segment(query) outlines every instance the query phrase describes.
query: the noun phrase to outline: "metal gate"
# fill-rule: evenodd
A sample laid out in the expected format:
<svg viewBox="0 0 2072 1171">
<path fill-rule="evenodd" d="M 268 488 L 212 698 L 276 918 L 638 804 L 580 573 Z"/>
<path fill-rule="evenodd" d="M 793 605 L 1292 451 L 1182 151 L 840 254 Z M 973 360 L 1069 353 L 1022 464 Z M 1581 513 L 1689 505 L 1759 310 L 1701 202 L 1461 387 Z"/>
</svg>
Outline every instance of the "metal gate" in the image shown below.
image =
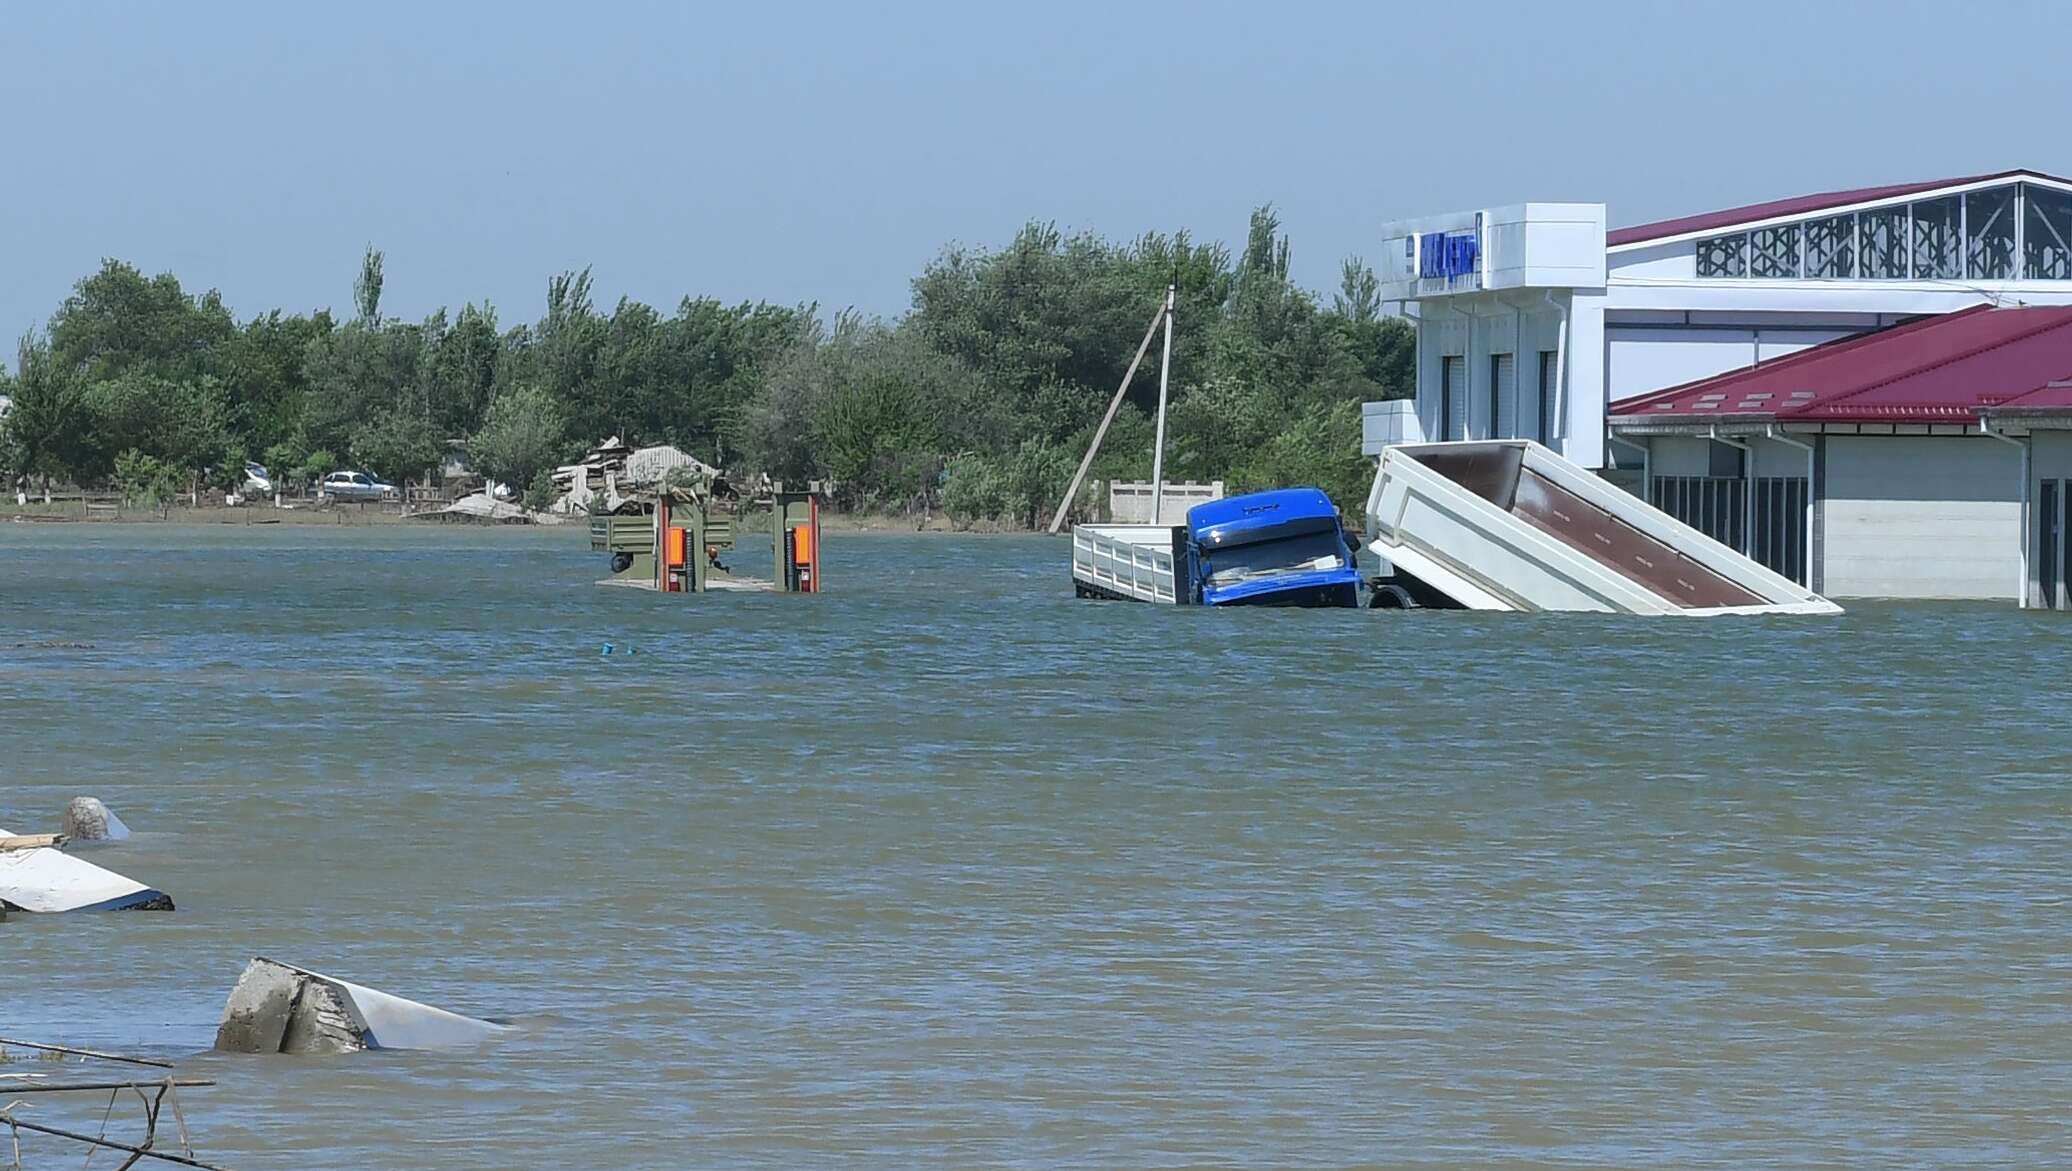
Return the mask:
<svg viewBox="0 0 2072 1171">
<path fill-rule="evenodd" d="M 1655 507 L 1801 585 L 1809 585 L 1806 560 L 1807 480 L 1803 477 L 1718 477 L 1670 476 L 1653 478 L 1650 501 Z"/>
<path fill-rule="evenodd" d="M 2037 606 L 2049 609 L 2064 609 L 2072 606 L 2072 566 L 2072 542 L 2068 542 L 2068 495 L 2072 495 L 2072 480 L 2044 479 L 2039 482 L 2035 503 L 2036 538 L 2034 544 L 2034 570 Z"/>
<path fill-rule="evenodd" d="M 1514 355 L 1510 353 L 1499 353 L 1491 356 L 1490 400 L 1491 438 L 1517 438 L 1517 392 Z"/>
<path fill-rule="evenodd" d="M 1556 377 L 1558 370 L 1557 352 L 1544 350 L 1539 352 L 1538 391 L 1535 414 L 1537 433 L 1532 437 L 1541 443 L 1551 445 L 1554 438 L 1554 411 L 1558 396 Z"/>
<path fill-rule="evenodd" d="M 1464 356 L 1450 355 L 1441 359 L 1442 403 L 1441 436 L 1443 440 L 1461 440 L 1468 437 L 1468 393 Z"/>
</svg>

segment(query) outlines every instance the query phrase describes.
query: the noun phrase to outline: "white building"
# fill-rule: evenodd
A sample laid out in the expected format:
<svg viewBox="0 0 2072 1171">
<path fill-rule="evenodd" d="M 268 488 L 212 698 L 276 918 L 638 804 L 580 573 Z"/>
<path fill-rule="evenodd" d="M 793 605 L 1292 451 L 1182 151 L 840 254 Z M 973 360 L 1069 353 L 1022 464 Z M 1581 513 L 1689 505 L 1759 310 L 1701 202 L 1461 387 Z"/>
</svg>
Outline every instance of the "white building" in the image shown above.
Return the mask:
<svg viewBox="0 0 2072 1171">
<path fill-rule="evenodd" d="M 1383 231 L 1383 296 L 1400 302 L 1418 330 L 1415 413 L 1370 403 L 1369 451 L 1390 440 L 1522 437 L 1539 440 L 1819 591 L 1837 596 L 2006 598 L 2048 607 L 2065 602 L 2064 511 L 2072 454 L 2072 398 L 2052 384 L 2072 379 L 2072 330 L 2065 315 L 1975 315 L 1947 327 L 1879 333 L 1817 360 L 1772 364 L 1813 347 L 1968 308 L 2072 305 L 2072 181 L 2028 171 L 1828 193 L 1607 231 L 1603 204 L 1531 203 L 1395 223 Z"/>
</svg>

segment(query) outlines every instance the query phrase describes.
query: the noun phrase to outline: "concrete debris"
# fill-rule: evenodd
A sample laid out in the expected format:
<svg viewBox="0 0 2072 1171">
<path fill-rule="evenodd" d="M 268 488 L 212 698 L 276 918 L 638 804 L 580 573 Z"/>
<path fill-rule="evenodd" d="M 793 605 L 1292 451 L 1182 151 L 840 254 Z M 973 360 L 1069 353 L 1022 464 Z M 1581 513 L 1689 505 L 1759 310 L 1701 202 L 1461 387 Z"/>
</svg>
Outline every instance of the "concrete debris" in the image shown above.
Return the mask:
<svg viewBox="0 0 2072 1171">
<path fill-rule="evenodd" d="M 174 910 L 173 900 L 162 892 L 70 855 L 51 845 L 20 849 L 0 849 L 0 908 L 36 913 L 118 910 Z M 0 839 L 12 836 L 9 831 L 0 828 Z"/>
<path fill-rule="evenodd" d="M 707 483 L 724 483 L 724 472 L 672 446 L 662 445 L 633 449 L 615 435 L 599 443 L 579 463 L 557 467 L 552 474 L 559 496 L 550 509 L 560 514 L 577 515 L 594 510 L 613 513 L 630 495 L 654 491 L 668 482 L 670 473 L 687 470 L 703 477 Z"/>
<path fill-rule="evenodd" d="M 686 468 L 691 469 L 710 480 L 721 476 L 719 470 L 672 446 L 664 445 L 637 449 L 626 458 L 626 483 L 643 487 L 662 484 L 670 471 Z"/>
<path fill-rule="evenodd" d="M 253 958 L 229 995 L 215 1042 L 216 1050 L 249 1053 L 333 1054 L 372 1049 L 442 1049 L 478 1043 L 508 1030 L 508 1026 L 471 1018 L 262 957 Z"/>
<path fill-rule="evenodd" d="M 130 839 L 131 831 L 99 798 L 82 796 L 73 798 L 65 811 L 61 832 L 74 845 L 99 844 L 124 841 Z"/>
<path fill-rule="evenodd" d="M 520 505 L 495 498 L 487 491 L 479 491 L 460 498 L 446 508 L 411 515 L 409 519 L 488 524 L 534 524 L 534 514 Z"/>
</svg>

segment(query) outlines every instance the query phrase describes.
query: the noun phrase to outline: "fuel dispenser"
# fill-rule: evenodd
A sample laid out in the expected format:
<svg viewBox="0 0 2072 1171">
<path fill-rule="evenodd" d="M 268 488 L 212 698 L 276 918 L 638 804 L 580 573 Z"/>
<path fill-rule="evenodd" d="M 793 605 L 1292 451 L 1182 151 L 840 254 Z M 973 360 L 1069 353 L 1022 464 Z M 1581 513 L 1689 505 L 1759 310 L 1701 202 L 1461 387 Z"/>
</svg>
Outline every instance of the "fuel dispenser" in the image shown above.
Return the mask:
<svg viewBox="0 0 2072 1171">
<path fill-rule="evenodd" d="M 772 498 L 773 580 L 736 577 L 717 559 L 722 551 L 736 549 L 734 520 L 712 507 L 711 500 L 691 491 L 673 489 L 655 493 L 645 510 L 591 516 L 592 550 L 609 553 L 612 575 L 608 584 L 637 584 L 663 592 L 701 594 L 713 589 L 819 593 L 823 587 L 820 565 L 821 531 L 817 496 L 809 492 L 774 492 Z"/>
<path fill-rule="evenodd" d="M 821 587 L 819 560 L 821 537 L 817 497 L 811 492 L 779 492 L 773 495 L 773 524 L 775 543 L 775 564 L 779 570 L 778 589 L 787 592 L 818 593 Z"/>
<path fill-rule="evenodd" d="M 652 547 L 655 587 L 664 592 L 706 593 L 712 564 L 718 552 L 734 546 L 732 523 L 726 518 L 712 515 L 706 504 L 695 499 L 675 498 L 663 493 L 654 502 Z"/>
</svg>

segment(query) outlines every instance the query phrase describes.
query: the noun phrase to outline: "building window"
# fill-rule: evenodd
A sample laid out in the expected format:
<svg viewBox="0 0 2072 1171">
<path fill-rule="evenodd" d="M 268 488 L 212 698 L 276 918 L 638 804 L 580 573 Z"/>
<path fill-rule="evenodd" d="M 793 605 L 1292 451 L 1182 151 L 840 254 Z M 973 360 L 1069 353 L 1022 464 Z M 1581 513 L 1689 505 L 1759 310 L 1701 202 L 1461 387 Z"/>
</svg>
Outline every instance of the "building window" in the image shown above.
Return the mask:
<svg viewBox="0 0 2072 1171">
<path fill-rule="evenodd" d="M 1440 438 L 1447 441 L 1465 439 L 1467 435 L 1468 393 L 1464 355 L 1448 355 L 1441 358 Z"/>
<path fill-rule="evenodd" d="M 1867 279 L 1905 279 L 1908 275 L 1908 208 L 1904 206 L 1865 210 L 1858 217 L 1858 276 Z"/>
<path fill-rule="evenodd" d="M 1961 279 L 1964 271 L 1959 243 L 1962 205 L 1960 196 L 1911 203 L 1912 233 L 1912 276 L 1917 279 Z"/>
<path fill-rule="evenodd" d="M 2010 186 L 1966 193 L 1963 198 L 1966 247 L 1966 272 L 1970 279 L 2004 280 L 2013 278 L 2015 251 L 2015 189 Z"/>
<path fill-rule="evenodd" d="M 1843 215 L 1808 222 L 1804 225 L 1805 247 L 1805 275 L 1812 278 L 1845 279 L 1855 277 L 1855 216 Z"/>
<path fill-rule="evenodd" d="M 1697 275 L 1701 277 L 1744 277 L 1748 271 L 1747 238 L 1745 233 L 1702 240 L 1697 245 Z"/>
<path fill-rule="evenodd" d="M 1799 240 L 1800 234 L 1798 224 L 1787 224 L 1756 230 L 1750 233 L 1750 276 L 1758 278 L 1794 278 L 1800 274 Z"/>
<path fill-rule="evenodd" d="M 2032 280 L 2072 280 L 2072 194 L 2026 185 L 2023 193 L 2026 210 L 2023 237 L 2023 276 Z"/>
<path fill-rule="evenodd" d="M 1710 278 L 1921 280 L 2072 280 L 2072 193 L 2026 185 L 2006 185 L 1915 202 L 1781 224 L 1696 241 L 1696 275 Z"/>
<path fill-rule="evenodd" d="M 1538 376 L 1537 429 L 1536 439 L 1541 443 L 1551 445 L 1554 438 L 1554 416 L 1558 395 L 1559 360 L 1557 350 L 1541 350 L 1539 354 Z"/>
<path fill-rule="evenodd" d="M 1514 355 L 1510 353 L 1499 353 L 1490 355 L 1490 378 L 1489 385 L 1490 407 L 1490 438 L 1511 438 L 1517 436 L 1517 393 Z"/>
</svg>

